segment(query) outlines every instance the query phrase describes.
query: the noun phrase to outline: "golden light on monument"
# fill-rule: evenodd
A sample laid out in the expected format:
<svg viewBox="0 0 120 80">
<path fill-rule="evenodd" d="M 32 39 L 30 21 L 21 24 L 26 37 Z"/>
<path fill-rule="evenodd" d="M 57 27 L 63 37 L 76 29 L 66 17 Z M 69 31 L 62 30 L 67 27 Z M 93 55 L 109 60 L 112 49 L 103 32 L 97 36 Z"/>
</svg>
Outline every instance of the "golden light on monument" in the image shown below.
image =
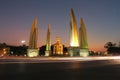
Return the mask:
<svg viewBox="0 0 120 80">
<path fill-rule="evenodd" d="M 33 57 L 38 56 L 39 52 L 38 51 L 37 46 L 38 32 L 38 28 L 36 27 L 37 23 L 37 19 L 34 19 L 34 22 L 31 29 L 29 43 L 28 52 L 27 53 L 28 57 Z"/>
<path fill-rule="evenodd" d="M 81 17 L 80 22 L 80 27 L 79 31 L 80 35 L 80 56 L 85 57 L 87 57 L 89 55 L 88 46 L 87 36 L 86 29 L 83 19 Z"/>
<path fill-rule="evenodd" d="M 76 21 L 73 10 L 71 7 L 70 18 L 70 43 L 69 52 L 70 56 L 75 56 L 79 55 L 79 49 L 80 51 L 78 39 L 78 34 Z"/>
<path fill-rule="evenodd" d="M 48 24 L 47 36 L 46 41 L 46 47 L 45 56 L 50 56 L 51 54 L 51 47 L 50 34 L 50 24 Z"/>
<path fill-rule="evenodd" d="M 87 37 L 85 25 L 82 18 L 81 17 L 80 24 L 79 34 L 80 40 L 79 38 L 80 42 L 80 47 L 79 45 L 78 36 L 77 27 L 76 20 L 74 14 L 73 9 L 71 9 L 70 16 L 70 43 L 69 52 L 70 56 L 80 56 L 85 57 L 89 55 L 88 46 Z"/>
<path fill-rule="evenodd" d="M 71 9 L 70 18 L 70 46 L 74 47 L 78 47 L 79 45 L 78 38 L 78 34 L 76 20 L 74 14 L 73 9 Z"/>
</svg>

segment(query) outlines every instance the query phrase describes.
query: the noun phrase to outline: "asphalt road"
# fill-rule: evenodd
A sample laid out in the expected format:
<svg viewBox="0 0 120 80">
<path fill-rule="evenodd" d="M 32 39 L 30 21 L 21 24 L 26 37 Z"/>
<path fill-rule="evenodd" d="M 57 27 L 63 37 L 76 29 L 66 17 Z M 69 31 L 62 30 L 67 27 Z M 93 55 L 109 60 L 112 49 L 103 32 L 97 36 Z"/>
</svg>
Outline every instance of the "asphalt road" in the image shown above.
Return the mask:
<svg viewBox="0 0 120 80">
<path fill-rule="evenodd" d="M 57 60 L 45 62 L 40 62 L 38 59 L 38 62 L 25 62 L 25 64 L 22 60 L 22 63 L 20 60 L 14 63 L 15 62 L 11 62 L 3 63 L 3 61 L 0 61 L 0 80 L 120 80 L 120 60 L 118 59 L 112 60 L 90 60 L 86 61 L 74 60 L 66 60 L 68 61 L 63 60 L 61 61 Z"/>
</svg>

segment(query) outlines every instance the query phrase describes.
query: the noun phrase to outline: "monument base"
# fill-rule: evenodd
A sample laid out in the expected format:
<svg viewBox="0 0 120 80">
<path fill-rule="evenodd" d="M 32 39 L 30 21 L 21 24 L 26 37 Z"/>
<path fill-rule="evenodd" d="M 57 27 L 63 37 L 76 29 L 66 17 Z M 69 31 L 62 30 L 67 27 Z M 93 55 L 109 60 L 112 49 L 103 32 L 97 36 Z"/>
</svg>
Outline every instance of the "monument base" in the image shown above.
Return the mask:
<svg viewBox="0 0 120 80">
<path fill-rule="evenodd" d="M 28 49 L 27 52 L 27 56 L 30 57 L 35 57 L 39 55 L 39 53 L 38 49 Z"/>
<path fill-rule="evenodd" d="M 71 56 L 79 56 L 79 54 L 80 48 L 78 47 L 69 47 L 68 49 L 70 57 Z"/>
<path fill-rule="evenodd" d="M 51 51 L 47 50 L 49 51 L 45 51 L 45 56 L 50 56 Z"/>
<path fill-rule="evenodd" d="M 88 49 L 80 49 L 80 55 L 81 57 L 85 57 L 89 56 L 89 52 Z"/>
</svg>

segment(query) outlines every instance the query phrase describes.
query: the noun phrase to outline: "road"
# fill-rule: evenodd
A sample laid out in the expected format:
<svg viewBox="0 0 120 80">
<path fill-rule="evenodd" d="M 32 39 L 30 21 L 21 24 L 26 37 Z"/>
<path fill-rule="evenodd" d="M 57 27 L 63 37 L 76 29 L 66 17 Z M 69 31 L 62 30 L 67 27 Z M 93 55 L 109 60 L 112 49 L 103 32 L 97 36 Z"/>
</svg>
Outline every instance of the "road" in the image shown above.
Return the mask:
<svg viewBox="0 0 120 80">
<path fill-rule="evenodd" d="M 0 80 L 120 80 L 120 61 L 119 56 L 115 56 L 115 57 L 95 57 L 82 58 L 74 57 L 71 58 L 67 57 L 63 58 L 55 57 L 47 57 L 35 58 L 1 58 L 0 61 Z"/>
</svg>

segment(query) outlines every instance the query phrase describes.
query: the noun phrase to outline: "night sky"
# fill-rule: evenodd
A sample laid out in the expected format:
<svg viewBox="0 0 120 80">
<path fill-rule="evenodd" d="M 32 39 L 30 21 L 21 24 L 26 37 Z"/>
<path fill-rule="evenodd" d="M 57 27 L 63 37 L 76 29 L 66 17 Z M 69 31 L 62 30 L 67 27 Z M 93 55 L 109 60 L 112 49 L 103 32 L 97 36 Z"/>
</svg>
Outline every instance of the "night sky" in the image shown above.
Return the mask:
<svg viewBox="0 0 120 80">
<path fill-rule="evenodd" d="M 69 34 L 70 24 L 69 26 L 70 18 L 70 9 L 73 8 L 75 14 L 78 30 L 80 26 L 80 18 L 82 17 L 86 26 L 87 33 L 89 46 L 90 50 L 104 50 L 104 44 L 110 41 L 113 42 L 118 43 L 120 40 L 120 0 L 0 0 L 0 43 L 2 43 L 4 42 L 11 45 L 21 45 L 21 40 L 25 40 L 27 45 L 28 45 L 29 39 L 30 30 L 33 23 L 34 18 L 38 18 L 38 22 L 37 26 L 39 30 L 39 36 L 38 43 L 38 47 L 45 45 L 46 41 L 46 36 L 48 24 L 51 24 L 51 44 L 54 44 L 56 40 L 56 37 L 60 37 L 61 38 L 61 42 L 66 46 L 69 46 Z"/>
</svg>

